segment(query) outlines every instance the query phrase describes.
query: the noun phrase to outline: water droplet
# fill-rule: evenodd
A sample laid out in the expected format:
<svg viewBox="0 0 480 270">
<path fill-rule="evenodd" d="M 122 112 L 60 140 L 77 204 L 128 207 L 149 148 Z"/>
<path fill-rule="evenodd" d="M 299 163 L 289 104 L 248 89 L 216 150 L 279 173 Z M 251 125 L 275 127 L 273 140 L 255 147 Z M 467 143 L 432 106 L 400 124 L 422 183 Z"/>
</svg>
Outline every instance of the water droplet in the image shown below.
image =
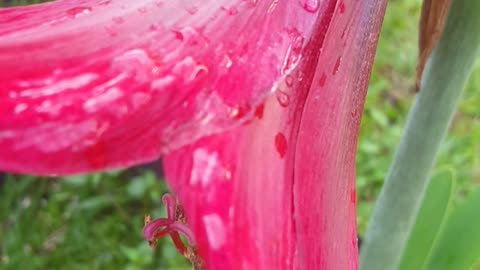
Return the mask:
<svg viewBox="0 0 480 270">
<path fill-rule="evenodd" d="M 151 31 L 157 31 L 160 27 L 161 26 L 157 23 L 152 23 L 154 24 L 150 24 L 149 29 Z"/>
<path fill-rule="evenodd" d="M 345 11 L 346 9 L 345 3 L 342 1 L 339 5 L 339 11 L 342 15 Z"/>
<path fill-rule="evenodd" d="M 341 56 L 339 56 L 336 61 L 335 66 L 334 66 L 332 74 L 335 75 L 336 75 L 339 70 L 341 63 Z"/>
<path fill-rule="evenodd" d="M 183 27 L 185 28 L 177 29 L 172 29 L 172 33 L 173 33 L 175 38 L 181 42 L 186 42 L 185 44 L 192 46 L 202 47 L 207 46 L 209 42 L 207 38 L 201 33 L 196 29 L 192 27 Z"/>
<path fill-rule="evenodd" d="M 245 116 L 246 116 L 250 109 L 250 106 L 248 105 L 235 105 L 237 106 L 230 107 L 228 110 L 229 117 L 233 119 L 237 119 L 237 120 L 242 118 Z"/>
<path fill-rule="evenodd" d="M 228 14 L 228 15 L 233 16 L 237 14 L 238 12 L 238 10 L 234 7 L 227 8 L 222 6 L 221 9 L 222 10 Z"/>
<path fill-rule="evenodd" d="M 87 161 L 92 168 L 97 170 L 105 167 L 107 161 L 107 157 L 104 144 L 100 142 L 98 144 L 94 145 L 86 150 L 85 154 L 86 158 Z"/>
<path fill-rule="evenodd" d="M 293 77 L 291 75 L 287 75 L 285 79 L 285 82 L 288 87 L 291 87 L 293 84 Z"/>
<path fill-rule="evenodd" d="M 196 65 L 192 72 L 192 73 L 189 79 L 192 80 L 196 79 L 196 78 L 201 76 L 203 74 L 207 74 L 209 70 L 207 66 L 201 64 L 197 64 L 199 65 Z"/>
<path fill-rule="evenodd" d="M 90 7 L 83 6 L 79 7 L 75 7 L 67 10 L 66 12 L 69 16 L 73 18 L 77 18 L 81 16 L 89 14 L 92 10 L 92 8 Z"/>
<path fill-rule="evenodd" d="M 327 77 L 325 73 L 326 72 L 323 72 L 319 80 L 319 86 L 322 87 L 325 85 Z"/>
<path fill-rule="evenodd" d="M 304 37 L 297 31 L 299 30 L 295 30 L 290 33 L 290 34 L 292 41 L 289 47 L 288 47 L 286 55 L 281 69 L 281 73 L 284 74 L 288 73 L 288 72 L 294 68 L 299 61 L 301 57 L 302 47 L 303 47 Z"/>
<path fill-rule="evenodd" d="M 105 0 L 103 1 L 102 1 L 98 4 L 103 5 L 109 5 L 111 2 L 111 0 Z"/>
<path fill-rule="evenodd" d="M 357 195 L 355 189 L 353 189 L 351 193 L 351 201 L 352 203 L 356 203 L 357 199 Z"/>
<path fill-rule="evenodd" d="M 138 7 L 138 12 L 141 13 L 146 13 L 147 11 L 148 10 L 144 7 L 140 7 L 139 9 Z"/>
<path fill-rule="evenodd" d="M 270 5 L 267 11 L 267 13 L 272 13 L 274 11 L 277 6 L 279 1 L 277 0 L 273 0 Z"/>
<path fill-rule="evenodd" d="M 171 32 L 173 32 L 176 39 L 180 41 L 184 41 L 184 37 L 181 31 L 178 31 L 174 30 Z"/>
<path fill-rule="evenodd" d="M 341 39 L 344 39 L 347 31 L 347 28 L 345 27 L 342 32 L 341 37 Z"/>
<path fill-rule="evenodd" d="M 122 24 L 124 21 L 123 17 L 116 16 L 112 18 L 113 21 L 118 24 Z"/>
<path fill-rule="evenodd" d="M 277 151 L 281 158 L 284 158 L 287 152 L 288 144 L 287 146 L 287 141 L 285 135 L 282 133 L 280 132 L 276 134 L 274 141 L 275 147 Z"/>
<path fill-rule="evenodd" d="M 351 113 L 352 118 L 356 118 L 357 114 L 358 113 L 354 110 L 352 110 Z"/>
<path fill-rule="evenodd" d="M 260 104 L 255 110 L 254 114 L 256 118 L 261 119 L 263 118 L 264 109 L 265 105 L 264 104 Z"/>
<path fill-rule="evenodd" d="M 319 8 L 320 5 L 319 0 L 301 0 L 299 1 L 303 8 L 307 11 L 312 13 L 316 12 Z"/>
<path fill-rule="evenodd" d="M 224 65 L 227 69 L 231 68 L 231 67 L 233 63 L 232 59 L 231 58 L 228 54 L 225 54 L 224 56 L 223 63 L 223 67 Z"/>
<path fill-rule="evenodd" d="M 305 76 L 304 72 L 300 70 L 299 70 L 296 77 L 298 82 L 302 82 Z"/>
<path fill-rule="evenodd" d="M 282 107 L 287 107 L 289 104 L 290 98 L 288 94 L 280 90 L 278 91 L 277 92 L 277 99 L 279 103 Z"/>
<path fill-rule="evenodd" d="M 251 0 L 247 3 L 250 8 L 252 8 L 256 6 L 258 1 L 259 0 Z"/>
</svg>

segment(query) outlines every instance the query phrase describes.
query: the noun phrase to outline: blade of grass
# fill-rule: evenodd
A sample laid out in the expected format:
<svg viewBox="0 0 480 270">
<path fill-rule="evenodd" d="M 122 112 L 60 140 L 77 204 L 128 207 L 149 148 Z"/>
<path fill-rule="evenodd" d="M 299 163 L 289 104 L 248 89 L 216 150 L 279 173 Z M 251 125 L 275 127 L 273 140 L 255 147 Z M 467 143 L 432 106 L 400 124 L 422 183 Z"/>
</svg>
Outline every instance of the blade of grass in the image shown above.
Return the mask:
<svg viewBox="0 0 480 270">
<path fill-rule="evenodd" d="M 480 17 L 477 12 L 480 8 L 480 1 L 472 0 L 455 0 L 452 5 L 442 37 L 428 60 L 422 79 L 422 88 L 414 103 L 409 115 L 404 133 L 378 200 L 362 247 L 360 263 L 360 270 L 397 270 L 418 212 L 441 143 L 449 127 L 461 96 L 463 89 L 471 71 L 480 47 Z"/>
</svg>

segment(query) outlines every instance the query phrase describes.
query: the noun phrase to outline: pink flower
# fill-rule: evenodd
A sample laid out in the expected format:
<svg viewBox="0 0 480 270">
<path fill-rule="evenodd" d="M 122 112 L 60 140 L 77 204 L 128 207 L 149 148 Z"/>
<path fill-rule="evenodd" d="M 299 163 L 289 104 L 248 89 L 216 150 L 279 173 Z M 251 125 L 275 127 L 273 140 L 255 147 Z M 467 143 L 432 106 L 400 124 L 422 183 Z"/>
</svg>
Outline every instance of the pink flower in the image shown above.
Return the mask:
<svg viewBox="0 0 480 270">
<path fill-rule="evenodd" d="M 372 60 L 386 1 L 331 0 L 251 1 L 244 0 L 134 1 L 64 0 L 41 5 L 0 10 L 0 170 L 36 174 L 61 175 L 125 167 L 156 159 L 163 154 L 167 180 L 181 203 L 204 265 L 209 269 L 357 269 L 354 174 L 356 139 Z M 191 234 L 178 226 L 170 211 L 168 217 L 146 227 L 146 238 L 152 242 L 157 234 L 168 233 L 178 238 L 178 231 Z"/>
</svg>

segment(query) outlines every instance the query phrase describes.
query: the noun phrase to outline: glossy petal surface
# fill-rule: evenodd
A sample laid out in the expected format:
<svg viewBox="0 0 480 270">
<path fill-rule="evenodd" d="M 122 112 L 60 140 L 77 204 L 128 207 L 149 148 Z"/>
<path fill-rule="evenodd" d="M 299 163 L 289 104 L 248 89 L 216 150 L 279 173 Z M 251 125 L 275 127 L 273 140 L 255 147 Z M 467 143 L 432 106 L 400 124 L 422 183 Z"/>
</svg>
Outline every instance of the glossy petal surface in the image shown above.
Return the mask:
<svg viewBox="0 0 480 270">
<path fill-rule="evenodd" d="M 278 87 L 275 93 L 263 104 L 256 108 L 255 118 L 248 123 L 231 131 L 204 138 L 165 157 L 164 161 L 168 181 L 182 202 L 202 256 L 208 269 L 307 269 L 336 270 L 357 269 L 357 250 L 355 208 L 356 200 L 354 180 L 355 176 L 355 150 L 358 131 L 371 63 L 386 2 L 368 1 L 339 1 L 323 2 L 326 12 L 316 20 L 316 30 L 310 38 L 299 66 Z"/>
<path fill-rule="evenodd" d="M 298 62 L 305 39 L 310 36 L 316 19 L 324 11 L 318 5 L 306 10 L 302 2 L 295 1 L 189 0 L 168 1 L 88 0 L 61 0 L 41 5 L 0 9 L 0 149 L 0 170 L 36 174 L 68 174 L 128 166 L 158 158 L 160 154 L 192 142 L 200 137 L 230 129 L 241 124 L 251 117 L 253 108 L 272 92 L 275 86 Z"/>
</svg>

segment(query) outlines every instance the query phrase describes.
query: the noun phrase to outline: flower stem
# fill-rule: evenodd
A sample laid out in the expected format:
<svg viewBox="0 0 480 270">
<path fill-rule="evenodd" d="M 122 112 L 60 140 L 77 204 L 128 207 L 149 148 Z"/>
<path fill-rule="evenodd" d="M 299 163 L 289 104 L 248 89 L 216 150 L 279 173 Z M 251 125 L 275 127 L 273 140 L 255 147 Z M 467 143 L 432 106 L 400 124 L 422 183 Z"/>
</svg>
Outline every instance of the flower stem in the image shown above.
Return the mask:
<svg viewBox="0 0 480 270">
<path fill-rule="evenodd" d="M 423 74 L 421 90 L 417 97 L 409 114 L 405 130 L 377 203 L 361 249 L 360 270 L 397 270 L 404 251 L 424 195 L 425 189 L 429 182 L 431 171 L 435 163 L 439 150 L 440 145 L 447 132 L 460 100 L 463 89 L 471 72 L 480 47 L 480 17 L 477 13 L 480 9 L 480 1 L 474 0 L 455 0 L 452 5 L 442 37 L 430 56 Z"/>
</svg>

